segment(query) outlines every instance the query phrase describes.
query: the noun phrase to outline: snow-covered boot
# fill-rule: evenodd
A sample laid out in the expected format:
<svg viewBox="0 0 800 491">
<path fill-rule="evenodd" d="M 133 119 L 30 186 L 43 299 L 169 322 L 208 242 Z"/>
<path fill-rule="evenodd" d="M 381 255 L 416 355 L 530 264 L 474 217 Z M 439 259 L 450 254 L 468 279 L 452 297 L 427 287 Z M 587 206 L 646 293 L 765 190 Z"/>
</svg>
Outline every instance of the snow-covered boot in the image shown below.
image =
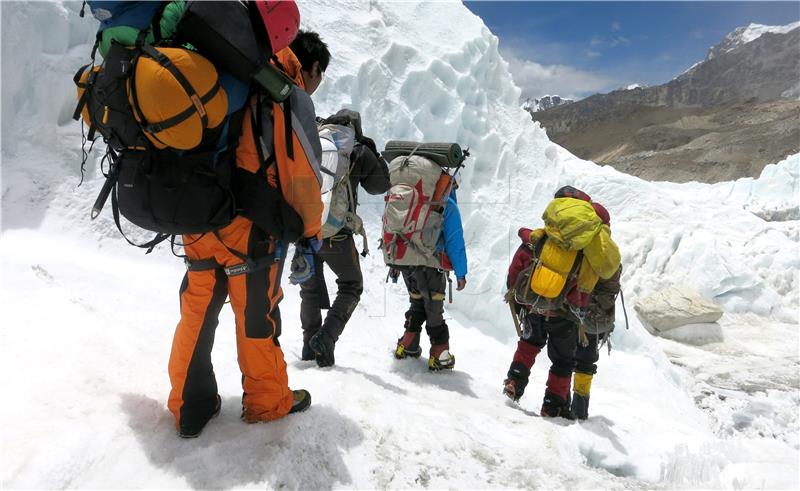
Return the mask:
<svg viewBox="0 0 800 491">
<path fill-rule="evenodd" d="M 571 375 L 565 376 L 559 376 L 550 371 L 546 385 L 546 389 L 541 410 L 540 415 L 544 417 L 561 417 L 567 419 L 572 419 L 570 411 L 570 389 Z"/>
<path fill-rule="evenodd" d="M 573 384 L 573 395 L 571 405 L 571 412 L 574 419 L 584 420 L 588 418 L 588 410 L 591 385 L 593 374 L 580 372 L 575 372 Z"/>
<path fill-rule="evenodd" d="M 419 358 L 422 352 L 420 344 L 421 333 L 406 330 L 401 338 L 398 339 L 394 355 L 398 359 L 403 359 L 408 357 Z"/>
<path fill-rule="evenodd" d="M 449 351 L 449 343 L 444 343 L 442 344 L 436 344 L 431 346 L 430 351 L 430 355 L 428 365 L 429 370 L 436 371 L 447 369 L 454 369 L 455 357 Z"/>
<path fill-rule="evenodd" d="M 530 371 L 541 348 L 527 342 L 520 340 L 513 358 L 511 365 L 507 374 L 507 378 L 504 382 L 504 394 L 512 400 L 517 401 L 521 398 L 528 383 L 529 379 Z"/>
<path fill-rule="evenodd" d="M 311 403 L 311 395 L 307 390 L 303 389 L 293 390 L 293 399 L 292 406 L 289 412 L 291 414 L 304 411 L 310 407 Z"/>
<path fill-rule="evenodd" d="M 335 347 L 335 343 L 331 335 L 324 329 L 322 329 L 309 340 L 309 346 L 314 352 L 316 356 L 315 358 L 318 366 L 323 367 L 333 366 L 335 363 L 334 351 Z"/>
<path fill-rule="evenodd" d="M 195 438 L 199 436 L 206 425 L 209 421 L 219 415 L 221 408 L 221 396 L 216 395 L 215 405 L 211 414 L 207 419 L 199 421 L 192 421 L 182 420 L 177 434 L 182 438 Z"/>
<path fill-rule="evenodd" d="M 315 360 L 316 356 L 315 352 L 311 348 L 307 342 L 304 342 L 303 345 L 301 355 L 301 360 L 306 361 L 310 361 Z"/>
</svg>

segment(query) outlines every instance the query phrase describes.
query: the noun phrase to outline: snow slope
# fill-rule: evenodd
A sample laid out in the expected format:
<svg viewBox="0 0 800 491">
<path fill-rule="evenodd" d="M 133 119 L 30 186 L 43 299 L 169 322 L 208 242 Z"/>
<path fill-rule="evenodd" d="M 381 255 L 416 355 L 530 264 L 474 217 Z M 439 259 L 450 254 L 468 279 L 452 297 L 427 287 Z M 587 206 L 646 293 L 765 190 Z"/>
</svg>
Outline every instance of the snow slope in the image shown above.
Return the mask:
<svg viewBox="0 0 800 491">
<path fill-rule="evenodd" d="M 166 368 L 183 266 L 163 247 L 146 257 L 120 240 L 108 211 L 91 223 L 87 213 L 102 182 L 95 160 L 87 166 L 85 183 L 77 189 L 80 130 L 70 119 L 74 98 L 71 74 L 87 57 L 95 23 L 77 17 L 78 4 L 2 3 L 2 298 L 2 385 L 6 396 L 2 411 L 2 483 L 9 488 L 187 487 L 200 488 L 653 488 L 798 488 L 798 379 L 779 377 L 768 387 L 756 375 L 781 346 L 781 362 L 796 374 L 798 290 L 797 216 L 770 222 L 750 210 L 787 209 L 798 202 L 798 156 L 767 169 L 760 179 L 715 185 L 651 183 L 578 159 L 549 141 L 543 129 L 518 107 L 519 94 L 497 49 L 497 38 L 459 3 L 305 2 L 300 3 L 304 26 L 319 31 L 335 55 L 315 100 L 320 116 L 346 106 L 361 112 L 365 130 L 381 147 L 389 138 L 458 141 L 471 149 L 460 196 L 470 262 L 469 285 L 447 308 L 457 371 L 429 375 L 422 360 L 395 362 L 390 352 L 400 331 L 406 297 L 399 285 L 384 284 L 385 268 L 375 253 L 362 263 L 366 284 L 363 299 L 337 348 L 337 367 L 323 370 L 301 360 L 297 288 L 287 287 L 282 338 L 292 386 L 309 388 L 315 400 L 309 412 L 265 425 L 247 426 L 238 421 L 240 389 L 230 313 L 222 315 L 214 355 L 224 410 L 197 441 L 177 440 L 165 405 L 168 388 Z M 548 366 L 545 357 L 537 363 L 521 406 L 508 406 L 498 391 L 515 346 L 513 328 L 501 297 L 505 268 L 517 244 L 516 228 L 535 225 L 554 190 L 567 183 L 583 188 L 610 210 L 615 238 L 622 248 L 630 330 L 616 329 L 612 356 L 602 355 L 594 387 L 590 420 L 580 425 L 546 421 L 536 417 Z M 673 282 L 692 286 L 722 305 L 732 334 L 742 340 L 757 325 L 762 335 L 731 350 L 685 351 L 649 337 L 631 309 L 638 297 Z M 753 358 L 749 392 L 734 384 L 729 402 L 700 395 L 720 385 L 712 375 L 736 371 L 743 351 Z M 382 197 L 361 196 L 361 210 L 371 242 L 377 239 Z M 672 364 L 665 352 L 684 357 L 680 367 Z M 716 373 L 702 366 L 712 356 Z"/>
</svg>

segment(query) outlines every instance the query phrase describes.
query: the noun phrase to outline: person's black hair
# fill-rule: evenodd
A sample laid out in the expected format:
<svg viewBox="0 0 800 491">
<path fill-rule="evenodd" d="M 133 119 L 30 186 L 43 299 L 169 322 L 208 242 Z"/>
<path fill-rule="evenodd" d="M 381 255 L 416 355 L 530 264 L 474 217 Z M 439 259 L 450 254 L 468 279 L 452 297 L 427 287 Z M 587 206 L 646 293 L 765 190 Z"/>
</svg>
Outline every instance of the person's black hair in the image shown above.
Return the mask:
<svg viewBox="0 0 800 491">
<path fill-rule="evenodd" d="M 291 49 L 297 57 L 305 71 L 310 71 L 314 63 L 318 61 L 321 72 L 326 71 L 330 61 L 331 56 L 326 43 L 324 43 L 316 32 L 299 30 L 295 38 L 290 45 Z"/>
</svg>

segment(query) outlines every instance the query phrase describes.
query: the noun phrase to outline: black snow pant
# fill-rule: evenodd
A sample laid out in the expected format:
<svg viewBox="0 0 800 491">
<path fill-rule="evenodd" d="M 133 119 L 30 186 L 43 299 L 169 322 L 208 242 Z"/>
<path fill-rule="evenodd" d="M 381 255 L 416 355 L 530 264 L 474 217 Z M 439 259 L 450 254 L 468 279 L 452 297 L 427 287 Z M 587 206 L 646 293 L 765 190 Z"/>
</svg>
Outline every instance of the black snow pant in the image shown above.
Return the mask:
<svg viewBox="0 0 800 491">
<path fill-rule="evenodd" d="M 575 371 L 594 375 L 597 371 L 597 363 L 599 356 L 598 345 L 604 340 L 608 333 L 597 334 L 586 334 L 589 342 L 587 346 L 582 346 L 578 341 L 575 354 Z"/>
<path fill-rule="evenodd" d="M 548 357 L 551 362 L 551 372 L 560 377 L 566 377 L 571 376 L 574 364 L 574 358 L 577 346 L 578 326 L 568 319 L 560 317 L 549 317 L 530 313 L 525 318 L 521 340 L 542 349 L 546 344 Z"/>
<path fill-rule="evenodd" d="M 409 293 L 410 306 L 406 314 L 406 329 L 413 332 L 421 332 L 422 324 L 425 323 L 427 333 L 430 338 L 432 344 L 443 344 L 449 342 L 449 331 L 444 319 L 444 306 L 447 278 L 447 274 L 443 271 L 436 268 L 420 266 L 395 267 L 400 270 Z"/>
<path fill-rule="evenodd" d="M 316 276 L 301 284 L 301 320 L 304 343 L 308 342 L 320 329 L 326 330 L 331 336 L 333 340 L 337 341 L 358 303 L 363 290 L 363 281 L 358 252 L 351 234 L 342 234 L 324 240 L 321 248 L 315 256 L 315 266 L 320 273 L 325 263 L 337 277 L 336 281 L 338 289 L 336 296 L 323 322 L 321 311 L 325 302 L 321 295 L 325 287 L 323 276 Z"/>
</svg>

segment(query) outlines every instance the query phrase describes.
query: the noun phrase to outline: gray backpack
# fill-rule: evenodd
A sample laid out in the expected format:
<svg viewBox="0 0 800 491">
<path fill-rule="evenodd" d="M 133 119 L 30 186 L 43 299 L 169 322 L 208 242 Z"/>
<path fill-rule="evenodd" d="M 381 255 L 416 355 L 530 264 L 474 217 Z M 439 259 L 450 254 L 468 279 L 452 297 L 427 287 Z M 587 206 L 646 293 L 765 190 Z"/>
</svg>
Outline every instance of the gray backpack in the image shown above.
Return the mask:
<svg viewBox="0 0 800 491">
<path fill-rule="evenodd" d="M 350 159 L 355 143 L 355 131 L 352 127 L 333 124 L 326 124 L 319 127 L 319 135 L 323 151 L 321 169 L 322 176 L 321 195 L 323 203 L 322 226 L 322 238 L 329 238 L 335 236 L 345 227 L 363 237 L 363 248 L 362 255 L 366 255 L 368 248 L 367 240 L 362 220 L 355 212 L 355 205 L 354 192 L 349 178 L 352 168 L 352 163 Z"/>
<path fill-rule="evenodd" d="M 437 202 L 434 199 L 439 181 L 451 178 L 438 164 L 423 156 L 413 155 L 396 157 L 388 165 L 391 186 L 385 198 L 386 203 L 383 218 L 383 235 L 381 248 L 383 252 L 385 263 L 390 266 L 425 266 L 448 270 L 452 269 L 449 260 L 443 252 L 436 253 L 436 246 L 442 231 L 443 223 L 442 207 L 446 202 L 446 192 L 443 199 Z"/>
</svg>

